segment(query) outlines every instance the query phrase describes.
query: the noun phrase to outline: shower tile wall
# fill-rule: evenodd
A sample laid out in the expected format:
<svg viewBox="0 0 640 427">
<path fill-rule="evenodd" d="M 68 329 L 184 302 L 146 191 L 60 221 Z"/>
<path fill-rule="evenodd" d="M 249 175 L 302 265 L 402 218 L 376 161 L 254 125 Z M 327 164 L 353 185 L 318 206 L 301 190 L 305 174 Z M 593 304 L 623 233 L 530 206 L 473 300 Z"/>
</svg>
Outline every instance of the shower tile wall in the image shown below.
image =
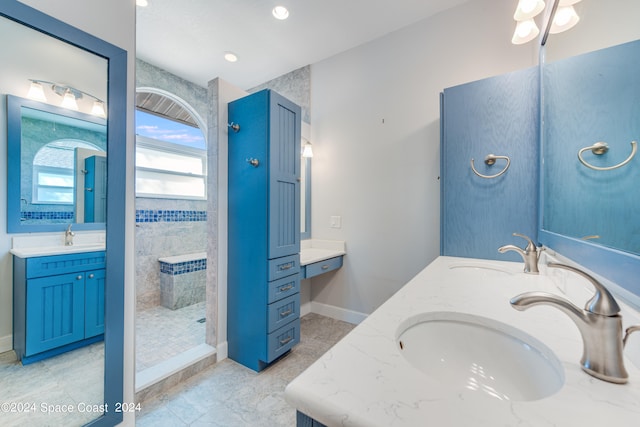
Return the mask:
<svg viewBox="0 0 640 427">
<path fill-rule="evenodd" d="M 161 287 L 160 264 L 157 258 L 206 251 L 207 245 L 206 222 L 206 201 L 136 198 L 136 225 L 135 238 L 136 260 L 136 291 L 137 309 L 142 310 L 161 305 Z"/>
<path fill-rule="evenodd" d="M 136 260 L 136 281 L 137 309 L 142 310 L 160 305 L 160 272 L 159 257 L 180 255 L 195 252 L 205 252 L 207 248 L 207 230 L 206 226 L 207 208 L 207 201 L 197 201 L 162 199 L 136 198 L 136 209 L 137 213 L 135 238 Z M 136 88 L 151 88 L 172 94 L 183 100 L 192 107 L 207 127 L 208 114 L 208 89 L 176 76 L 158 67 L 136 59 Z M 158 221 L 158 211 L 164 212 Z M 206 134 L 206 129 L 202 130 Z"/>
</svg>

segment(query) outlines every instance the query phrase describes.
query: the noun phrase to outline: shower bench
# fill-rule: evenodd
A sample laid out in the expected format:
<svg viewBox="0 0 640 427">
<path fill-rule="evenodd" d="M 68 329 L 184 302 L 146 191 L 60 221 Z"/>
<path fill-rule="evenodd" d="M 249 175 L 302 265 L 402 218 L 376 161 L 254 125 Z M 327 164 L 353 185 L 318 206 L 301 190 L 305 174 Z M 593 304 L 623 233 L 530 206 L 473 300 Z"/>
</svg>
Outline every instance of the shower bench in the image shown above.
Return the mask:
<svg viewBox="0 0 640 427">
<path fill-rule="evenodd" d="M 205 300 L 206 276 L 206 269 L 207 259 L 206 252 L 199 252 L 175 256 L 162 257 L 158 259 L 160 266 L 161 305 L 167 308 L 174 310 L 182 308 Z"/>
</svg>

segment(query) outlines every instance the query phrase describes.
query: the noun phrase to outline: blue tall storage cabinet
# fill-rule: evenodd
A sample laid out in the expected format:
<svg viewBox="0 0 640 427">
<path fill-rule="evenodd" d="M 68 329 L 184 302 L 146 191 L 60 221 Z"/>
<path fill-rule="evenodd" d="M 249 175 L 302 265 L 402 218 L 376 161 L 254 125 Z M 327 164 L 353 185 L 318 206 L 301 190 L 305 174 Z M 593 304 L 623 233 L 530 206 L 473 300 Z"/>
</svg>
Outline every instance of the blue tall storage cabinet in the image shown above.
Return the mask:
<svg viewBox="0 0 640 427">
<path fill-rule="evenodd" d="M 260 371 L 289 351 L 300 340 L 299 301 L 300 263 L 300 168 L 301 108 L 272 90 L 263 90 L 228 104 L 229 123 L 228 177 L 229 183 L 228 218 L 228 341 L 230 358 L 256 371 Z"/>
<path fill-rule="evenodd" d="M 441 255 L 513 261 L 521 261 L 520 256 L 513 252 L 502 254 L 496 250 L 502 245 L 513 244 L 524 247 L 527 241 L 511 235 L 515 232 L 537 239 L 539 137 L 539 69 L 534 67 L 445 89 L 441 97 Z M 505 173 L 495 178 L 487 179 L 477 176 L 471 169 L 471 158 L 478 173 L 489 176 L 497 175 L 507 164 L 502 158 L 490 166 L 483 161 L 488 154 L 510 157 L 510 167 Z"/>
</svg>

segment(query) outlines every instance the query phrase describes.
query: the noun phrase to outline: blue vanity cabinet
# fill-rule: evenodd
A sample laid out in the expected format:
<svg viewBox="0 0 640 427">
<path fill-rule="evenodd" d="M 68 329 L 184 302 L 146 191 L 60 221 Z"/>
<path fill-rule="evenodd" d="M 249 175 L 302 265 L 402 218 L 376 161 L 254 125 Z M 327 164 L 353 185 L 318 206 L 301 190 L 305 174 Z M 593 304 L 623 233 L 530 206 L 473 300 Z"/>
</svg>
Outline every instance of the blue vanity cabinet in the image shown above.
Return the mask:
<svg viewBox="0 0 640 427">
<path fill-rule="evenodd" d="M 24 365 L 102 340 L 104 332 L 104 311 L 105 255 L 104 251 L 24 258 L 14 256 L 14 326 L 13 343 L 15 352 Z"/>
<path fill-rule="evenodd" d="M 229 103 L 228 108 L 229 118 L 228 191 L 228 312 L 227 334 L 230 358 L 256 371 L 260 371 L 291 349 L 300 339 L 299 309 L 300 251 L 300 136 L 301 120 L 300 107 L 273 91 L 264 90 Z"/>
</svg>

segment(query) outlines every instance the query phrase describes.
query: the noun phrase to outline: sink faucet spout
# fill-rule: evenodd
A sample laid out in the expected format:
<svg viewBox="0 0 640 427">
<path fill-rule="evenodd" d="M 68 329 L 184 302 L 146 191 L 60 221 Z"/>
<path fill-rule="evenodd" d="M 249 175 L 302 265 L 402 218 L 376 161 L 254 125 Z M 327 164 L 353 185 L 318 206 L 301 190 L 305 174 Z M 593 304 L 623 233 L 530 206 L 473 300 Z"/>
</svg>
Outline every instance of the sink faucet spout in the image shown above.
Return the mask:
<svg viewBox="0 0 640 427">
<path fill-rule="evenodd" d="M 65 232 L 65 246 L 73 246 L 73 238 L 75 235 L 76 234 L 72 231 L 71 230 L 72 225 L 70 223 Z"/>
<path fill-rule="evenodd" d="M 524 264 L 524 272 L 530 274 L 539 274 L 538 264 L 541 248 L 539 249 L 528 236 L 517 233 L 513 233 L 514 236 L 521 237 L 527 240 L 528 244 L 524 250 L 514 245 L 505 245 L 497 249 L 501 254 L 509 251 L 515 251 L 523 258 Z"/>
<path fill-rule="evenodd" d="M 614 383 L 622 384 L 627 382 L 628 378 L 623 359 L 623 351 L 625 343 L 623 339 L 622 317 L 618 313 L 620 309 L 614 298 L 603 285 L 594 278 L 582 271 L 566 265 L 549 263 L 548 267 L 557 267 L 573 271 L 588 279 L 596 289 L 595 295 L 587 303 L 584 309 L 580 309 L 566 299 L 556 295 L 544 292 L 528 292 L 512 298 L 510 302 L 515 309 L 522 311 L 537 305 L 547 305 L 558 309 L 570 317 L 580 332 L 583 342 L 583 354 L 581 360 L 582 369 L 589 374 L 599 379 Z"/>
</svg>

